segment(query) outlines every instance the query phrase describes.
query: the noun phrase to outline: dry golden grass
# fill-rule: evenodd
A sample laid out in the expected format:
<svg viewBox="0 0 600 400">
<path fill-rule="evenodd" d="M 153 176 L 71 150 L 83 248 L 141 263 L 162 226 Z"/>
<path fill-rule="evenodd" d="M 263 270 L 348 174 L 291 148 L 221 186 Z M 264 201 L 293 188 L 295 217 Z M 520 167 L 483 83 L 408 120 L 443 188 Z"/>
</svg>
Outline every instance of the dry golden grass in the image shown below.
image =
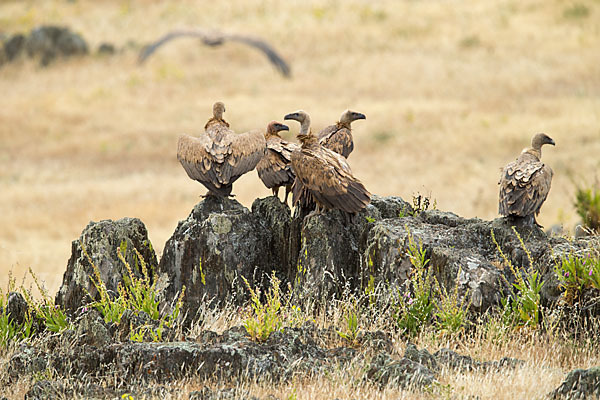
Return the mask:
<svg viewBox="0 0 600 400">
<path fill-rule="evenodd" d="M 0 285 L 4 288 L 8 269 L 20 277 L 30 265 L 52 292 L 58 289 L 70 250 L 70 244 L 90 220 L 136 216 L 145 222 L 154 245 L 159 252 L 180 219 L 184 219 L 205 189 L 187 177 L 175 158 L 175 144 L 179 133 L 200 133 L 215 99 L 227 103 L 227 118 L 238 132 L 262 126 L 300 107 L 311 113 L 315 130 L 329 124 L 347 107 L 366 113 L 368 119 L 355 124 L 356 149 L 349 159 L 355 173 L 373 193 L 409 198 L 418 191 L 435 197 L 439 208 L 470 217 L 496 217 L 499 168 L 516 157 L 535 132 L 545 131 L 557 141 L 557 147 L 545 150 L 544 159 L 556 171 L 552 191 L 538 221 L 547 226 L 560 222 L 570 227 L 577 221 L 572 205 L 573 187 L 567 174 L 572 171 L 591 181 L 600 163 L 600 2 L 592 0 L 571 1 L 553 0 L 453 2 L 433 1 L 285 1 L 170 2 L 138 1 L 67 2 L 61 1 L 0 1 L 0 29 L 6 33 L 26 31 L 42 23 L 62 24 L 82 33 L 94 50 L 105 40 L 124 50 L 111 57 L 91 57 L 57 62 L 44 70 L 28 59 L 0 67 Z M 163 48 L 141 68 L 135 62 L 138 48 L 126 46 L 129 40 L 144 44 L 176 27 L 195 27 L 249 33 L 269 39 L 292 64 L 293 80 L 284 80 L 256 51 L 232 43 L 213 50 L 184 39 Z M 233 186 L 240 202 L 248 206 L 256 197 L 269 195 L 253 171 Z M 587 8 L 587 13 L 573 9 L 575 4 Z"/>
</svg>

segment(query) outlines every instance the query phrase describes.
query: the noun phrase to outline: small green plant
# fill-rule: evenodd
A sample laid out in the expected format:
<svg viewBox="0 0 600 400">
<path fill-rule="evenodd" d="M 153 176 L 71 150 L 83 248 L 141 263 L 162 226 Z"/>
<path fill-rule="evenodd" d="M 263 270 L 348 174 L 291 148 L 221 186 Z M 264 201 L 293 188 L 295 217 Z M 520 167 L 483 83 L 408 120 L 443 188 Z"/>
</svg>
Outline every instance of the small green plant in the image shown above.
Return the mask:
<svg viewBox="0 0 600 400">
<path fill-rule="evenodd" d="M 151 283 L 146 263 L 141 254 L 134 248 L 136 256 L 135 261 L 141 272 L 141 277 L 136 277 L 130 265 L 125 258 L 126 242 L 117 248 L 117 256 L 126 267 L 127 273 L 123 278 L 123 282 L 119 283 L 116 296 L 110 295 L 97 267 L 87 252 L 85 246 L 81 243 L 82 251 L 90 263 L 94 272 L 90 278 L 101 298 L 90 305 L 97 309 L 103 316 L 106 322 L 120 323 L 123 313 L 127 310 L 133 311 L 136 315 L 143 310 L 152 319 L 159 322 L 159 327 L 155 329 L 143 327 L 131 333 L 130 339 L 134 341 L 141 340 L 145 337 L 146 330 L 151 336 L 155 342 L 161 340 L 164 327 L 173 327 L 179 316 L 185 294 L 185 285 L 171 312 L 163 314 L 159 312 L 158 292 L 156 288 L 156 281 Z"/>
<path fill-rule="evenodd" d="M 368 223 L 372 223 L 375 222 L 375 218 L 367 216 L 365 218 Z"/>
<path fill-rule="evenodd" d="M 433 287 L 435 279 L 430 268 L 427 267 L 429 261 L 426 257 L 426 253 L 421 240 L 417 243 L 414 239 L 407 226 L 406 229 L 409 241 L 407 254 L 413 267 L 411 277 L 405 282 L 403 291 L 399 290 L 396 304 L 395 317 L 397 324 L 401 331 L 411 336 L 416 335 L 431 320 L 435 304 L 433 296 Z"/>
<path fill-rule="evenodd" d="M 270 287 L 265 295 L 267 304 L 263 304 L 260 299 L 260 292 L 252 288 L 246 278 L 241 276 L 246 285 L 250 293 L 251 308 L 252 312 L 244 322 L 245 329 L 252 339 L 258 341 L 266 341 L 273 331 L 281 330 L 282 326 L 280 292 L 280 281 L 273 272 L 270 282 Z"/>
<path fill-rule="evenodd" d="M 54 302 L 31 268 L 29 268 L 29 272 L 38 290 L 42 297 L 41 301 L 35 301 L 26 289 L 22 288 L 22 292 L 28 304 L 32 305 L 37 316 L 42 318 L 47 329 L 50 331 L 60 333 L 71 326 L 70 322 L 64 310 L 57 305 L 54 305 Z"/>
<path fill-rule="evenodd" d="M 554 268 L 557 277 L 564 291 L 564 299 L 568 304 L 572 304 L 578 301 L 585 288 L 591 288 L 600 289 L 600 258 L 595 255 L 589 254 L 582 256 L 578 256 L 572 253 L 562 257 L 560 261 L 556 263 Z"/>
<path fill-rule="evenodd" d="M 434 313 L 435 327 L 441 335 L 452 335 L 463 331 L 468 322 L 467 317 L 467 311 L 470 306 L 470 300 L 466 300 L 469 296 L 469 291 L 466 292 L 464 298 L 461 300 L 458 293 L 459 284 L 456 284 L 453 291 L 448 293 L 446 289 L 440 285 L 436 285 L 440 298 L 436 305 L 436 310 Z M 460 277 L 460 269 L 458 275 Z"/>
<path fill-rule="evenodd" d="M 512 326 L 537 328 L 540 321 L 541 306 L 540 305 L 541 297 L 540 293 L 544 283 L 541 279 L 539 272 L 534 270 L 532 257 L 522 238 L 513 226 L 512 228 L 527 256 L 529 264 L 528 268 L 524 270 L 513 265 L 503 252 L 495 237 L 493 229 L 491 231 L 492 241 L 496 246 L 501 256 L 509 267 L 515 278 L 515 282 L 511 285 L 513 289 L 509 295 L 501 300 L 502 308 L 502 319 L 505 324 Z"/>
<path fill-rule="evenodd" d="M 345 323 L 343 331 L 337 331 L 338 335 L 351 343 L 356 343 L 359 331 L 359 323 L 357 301 L 353 297 L 345 306 L 344 314 L 343 318 Z"/>
<path fill-rule="evenodd" d="M 596 232 L 600 231 L 600 186 L 597 181 L 595 184 L 590 187 L 583 187 L 578 185 L 576 188 L 575 200 L 574 204 L 578 215 L 582 218 L 585 226 L 589 229 Z"/>
</svg>

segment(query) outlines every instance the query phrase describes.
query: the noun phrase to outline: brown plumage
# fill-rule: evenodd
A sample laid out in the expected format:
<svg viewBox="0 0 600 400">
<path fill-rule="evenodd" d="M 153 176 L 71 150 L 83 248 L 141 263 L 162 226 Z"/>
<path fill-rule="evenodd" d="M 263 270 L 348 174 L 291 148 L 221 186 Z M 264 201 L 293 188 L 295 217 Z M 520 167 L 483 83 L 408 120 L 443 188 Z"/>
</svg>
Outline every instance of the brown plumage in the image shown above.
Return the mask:
<svg viewBox="0 0 600 400">
<path fill-rule="evenodd" d="M 211 46 L 218 46 L 227 41 L 231 41 L 241 43 L 255 48 L 261 51 L 277 69 L 283 76 L 289 78 L 291 74 L 289 65 L 285 61 L 276 51 L 274 48 L 265 41 L 261 39 L 245 35 L 235 34 L 226 34 L 215 32 L 209 32 L 197 30 L 178 30 L 170 32 L 142 49 L 138 57 L 138 63 L 141 64 L 157 50 L 161 46 L 174 39 L 182 37 L 191 37 L 200 39 L 203 44 Z"/>
<path fill-rule="evenodd" d="M 310 117 L 303 111 L 299 111 L 284 116 L 286 120 L 292 119 L 301 123 L 301 128 L 298 138 L 302 144 L 300 149 L 293 152 L 291 156 L 291 162 L 292 168 L 296 175 L 296 184 L 300 182 L 310 194 L 317 205 L 317 213 L 322 209 L 338 209 L 350 213 L 356 213 L 365 208 L 370 201 L 370 194 L 358 179 L 353 176 L 351 170 L 344 157 L 320 145 L 317 138 L 310 132 Z M 294 204 L 298 204 L 297 192 L 294 188 L 293 199 Z"/>
<path fill-rule="evenodd" d="M 290 127 L 272 120 L 268 125 L 265 133 L 265 137 L 267 145 L 267 152 L 256 167 L 259 177 L 268 189 L 272 189 L 274 196 L 278 196 L 279 188 L 284 185 L 286 189 L 284 203 L 287 203 L 288 196 L 295 178 L 295 176 L 291 168 L 290 161 L 292 152 L 299 149 L 300 145 L 283 140 L 278 133 L 283 130 L 289 130 Z"/>
<path fill-rule="evenodd" d="M 184 134 L 179 138 L 177 154 L 178 159 L 190 178 L 202 183 L 209 191 L 205 196 L 214 196 L 225 197 L 231 195 L 232 185 L 241 175 L 252 170 L 262 158 L 266 151 L 266 142 L 263 134 L 260 130 L 236 134 L 229 128 L 229 124 L 224 120 L 222 115 L 225 110 L 224 103 L 218 102 L 213 105 L 213 117 L 205 124 L 205 133 L 196 138 Z"/>
<path fill-rule="evenodd" d="M 533 137 L 531 147 L 524 149 L 517 159 L 509 164 L 503 169 L 500 181 L 499 212 L 502 216 L 526 218 L 526 222 L 538 225 L 534 217 L 539 214 L 542 205 L 546 199 L 550 189 L 553 172 L 550 167 L 541 162 L 541 147 L 545 144 L 555 145 L 554 140 L 541 132 Z"/>
<path fill-rule="evenodd" d="M 342 114 L 339 121 L 335 124 L 327 127 L 320 131 L 318 135 L 319 143 L 325 147 L 347 158 L 352 151 L 354 147 L 351 129 L 351 123 L 356 120 L 361 119 L 367 119 L 364 114 L 349 110 L 345 110 Z"/>
</svg>

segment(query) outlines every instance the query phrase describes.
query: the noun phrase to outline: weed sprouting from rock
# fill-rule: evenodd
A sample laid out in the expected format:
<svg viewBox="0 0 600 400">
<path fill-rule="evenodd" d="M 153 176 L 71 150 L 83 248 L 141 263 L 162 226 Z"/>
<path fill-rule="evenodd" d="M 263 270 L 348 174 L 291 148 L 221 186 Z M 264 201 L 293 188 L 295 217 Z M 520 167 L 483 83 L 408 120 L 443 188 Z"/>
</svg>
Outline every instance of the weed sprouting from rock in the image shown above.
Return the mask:
<svg viewBox="0 0 600 400">
<path fill-rule="evenodd" d="M 515 267 L 502 250 L 495 237 L 493 229 L 491 231 L 492 240 L 504 261 L 509 267 L 515 278 L 515 282 L 509 284 L 513 289 L 509 295 L 501 300 L 502 308 L 502 314 L 504 323 L 511 326 L 537 328 L 540 322 L 541 310 L 541 297 L 540 293 L 544 283 L 541 279 L 539 272 L 534 270 L 533 261 L 531 254 L 520 235 L 513 225 L 512 229 L 520 243 L 526 254 L 529 264 L 528 268 Z"/>
<path fill-rule="evenodd" d="M 148 333 L 153 341 L 161 341 L 163 331 L 165 327 L 173 328 L 177 321 L 182 307 L 185 294 L 185 285 L 170 312 L 161 312 L 156 281 L 151 282 L 150 276 L 147 265 L 141 254 L 134 248 L 136 256 L 136 263 L 141 271 L 141 276 L 137 278 L 125 256 L 126 248 L 122 245 L 117 248 L 117 255 L 119 259 L 125 266 L 127 274 L 118 285 L 116 296 L 109 294 L 106 285 L 102 279 L 99 270 L 87 252 L 85 246 L 81 243 L 82 252 L 87 258 L 93 269 L 93 276 L 89 277 L 101 298 L 89 305 L 100 312 L 106 322 L 120 323 L 122 317 L 126 310 L 130 310 L 136 315 L 142 312 L 149 316 L 151 320 L 158 321 L 158 327 L 146 326 L 140 327 L 136 330 L 132 330 L 130 340 L 139 341 Z"/>
<path fill-rule="evenodd" d="M 246 285 L 250 293 L 251 309 L 251 315 L 244 321 L 244 325 L 247 332 L 252 339 L 258 341 L 264 341 L 268 339 L 272 332 L 282 329 L 280 289 L 280 280 L 273 274 L 271 277 L 270 286 L 265 295 L 267 303 L 263 304 L 260 299 L 260 291 L 252 288 L 246 278 L 241 276 Z"/>
<path fill-rule="evenodd" d="M 406 253 L 409 258 L 413 268 L 411 276 L 404 284 L 404 290 L 399 290 L 398 294 L 396 310 L 396 321 L 399 328 L 402 332 L 412 336 L 417 334 L 431 319 L 435 305 L 433 297 L 433 285 L 434 278 L 431 269 L 427 267 L 430 261 L 426 257 L 426 251 L 423 247 L 422 240 L 417 243 L 407 227 L 408 248 Z"/>
<path fill-rule="evenodd" d="M 358 306 L 356 298 L 352 297 L 351 299 L 347 301 L 344 305 L 344 316 L 343 318 L 345 323 L 343 331 L 337 331 L 338 335 L 352 344 L 356 344 L 356 340 L 357 340 L 360 329 L 359 324 L 359 313 Z"/>
</svg>

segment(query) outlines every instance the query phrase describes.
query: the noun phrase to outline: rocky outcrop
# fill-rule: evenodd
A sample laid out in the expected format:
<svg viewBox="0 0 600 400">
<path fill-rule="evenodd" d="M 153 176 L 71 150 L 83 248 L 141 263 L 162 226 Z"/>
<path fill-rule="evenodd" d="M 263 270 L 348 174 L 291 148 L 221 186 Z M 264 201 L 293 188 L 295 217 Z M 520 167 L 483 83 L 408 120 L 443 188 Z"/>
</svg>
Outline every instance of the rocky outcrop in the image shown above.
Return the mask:
<svg viewBox="0 0 600 400">
<path fill-rule="evenodd" d="M 309 215 L 303 219 L 299 235 L 301 247 L 297 256 L 295 287 L 298 299 L 308 300 L 321 304 L 325 304 L 329 301 L 341 298 L 344 292 L 349 292 L 360 286 L 360 274 L 363 234 L 367 229 L 369 221 L 381 217 L 377 209 L 369 205 L 366 209 L 351 218 L 340 211 L 329 211 L 319 215 Z"/>
<path fill-rule="evenodd" d="M 9 316 L 10 320 L 15 324 L 20 325 L 24 323 L 28 312 L 29 308 L 28 304 L 21 293 L 17 292 L 10 292 L 7 297 L 6 312 Z"/>
<path fill-rule="evenodd" d="M 185 286 L 184 310 L 188 315 L 188 319 L 196 317 L 196 311 L 204 304 L 213 301 L 217 303 L 228 302 L 240 304 L 247 298 L 248 290 L 242 278 L 246 278 L 252 287 L 266 287 L 273 270 L 283 279 L 290 269 L 287 240 L 288 225 L 290 220 L 289 209 L 273 197 L 256 200 L 251 212 L 235 200 L 210 196 L 196 205 L 188 217 L 179 223 L 173 235 L 166 243 L 158 269 L 159 277 L 159 286 L 164 288 L 162 294 L 163 302 L 167 305 L 180 294 Z"/>
<path fill-rule="evenodd" d="M 462 218 L 452 213 L 433 210 L 415 212 L 409 204 L 397 197 L 385 198 L 374 196 L 372 203 L 362 212 L 351 217 L 339 211 L 329 211 L 299 219 L 292 217 L 289 208 L 273 196 L 255 200 L 251 212 L 235 200 L 210 197 L 197 204 L 187 218 L 179 223 L 174 233 L 166 244 L 158 269 L 157 285 L 163 307 L 172 307 L 185 286 L 184 309 L 188 323 L 200 317 L 199 310 L 209 304 L 235 303 L 241 304 L 248 299 L 248 291 L 243 279 L 264 292 L 269 286 L 270 277 L 274 272 L 283 282 L 282 288 L 292 285 L 297 301 L 321 305 L 350 293 L 362 293 L 368 284 L 395 293 L 412 273 L 413 268 L 408 252 L 410 237 L 423 248 L 436 279 L 447 290 L 458 289 L 459 296 L 475 312 L 482 312 L 499 303 L 501 298 L 507 295 L 515 278 L 512 267 L 523 270 L 530 268 L 529 253 L 535 269 L 543 274 L 542 300 L 545 306 L 556 302 L 562 292 L 552 266 L 563 254 L 588 248 L 590 244 L 583 239 L 571 241 L 561 238 L 549 238 L 538 228 L 517 226 L 515 231 L 503 218 L 490 221 Z M 155 265 L 156 261 L 142 223 L 116 221 L 89 225 L 81 236 L 109 289 L 114 291 L 124 272 L 124 266 L 116 257 L 116 249 L 125 240 L 127 249 L 137 248 L 149 264 Z M 72 312 L 81 305 L 87 291 L 96 297 L 96 291 L 89 278 L 93 271 L 78 242 L 74 242 L 72 255 L 56 302 Z M 128 252 L 130 265 L 135 265 L 136 260 L 132 252 Z M 133 224 L 128 229 L 122 225 Z"/>
<path fill-rule="evenodd" d="M 548 395 L 549 398 L 554 399 L 577 399 L 600 398 L 600 366 L 588 369 L 576 369 L 570 372 L 560 386 Z"/>
<path fill-rule="evenodd" d="M 81 307 L 90 302 L 99 299 L 99 293 L 91 278 L 96 276 L 92 263 L 96 268 L 110 295 L 116 295 L 118 285 L 128 273 L 126 266 L 118 257 L 117 252 L 121 251 L 135 276 L 141 276 L 142 270 L 142 260 L 147 264 L 149 275 L 157 264 L 156 256 L 149 240 L 147 231 L 143 223 L 138 218 L 124 218 L 116 221 L 106 220 L 98 222 L 91 222 L 83 231 L 79 239 L 72 242 L 71 256 L 68 262 L 61 286 L 54 301 L 72 315 Z M 137 253 L 143 258 L 140 260 Z"/>
<path fill-rule="evenodd" d="M 26 54 L 31 58 L 35 58 L 39 60 L 41 66 L 46 66 L 59 57 L 65 58 L 80 55 L 84 55 L 88 53 L 88 46 L 84 39 L 78 34 L 73 32 L 69 28 L 48 25 L 35 28 L 27 35 L 19 33 L 13 35 L 5 40 L 3 45 L 5 57 L 8 62 L 15 60 L 22 54 Z"/>
<path fill-rule="evenodd" d="M 524 361 L 511 358 L 504 358 L 498 361 L 477 361 L 468 356 L 461 355 L 449 349 L 441 349 L 432 355 L 425 349 L 418 349 L 415 345 L 408 343 L 404 356 L 399 360 L 394 360 L 388 353 L 382 352 L 373 357 L 366 373 L 366 378 L 383 386 L 392 386 L 418 388 L 429 386 L 437 382 L 437 377 L 442 367 L 467 371 L 474 371 L 479 370 L 484 372 L 489 370 L 498 371 L 506 368 L 511 369 L 523 365 Z"/>
</svg>

